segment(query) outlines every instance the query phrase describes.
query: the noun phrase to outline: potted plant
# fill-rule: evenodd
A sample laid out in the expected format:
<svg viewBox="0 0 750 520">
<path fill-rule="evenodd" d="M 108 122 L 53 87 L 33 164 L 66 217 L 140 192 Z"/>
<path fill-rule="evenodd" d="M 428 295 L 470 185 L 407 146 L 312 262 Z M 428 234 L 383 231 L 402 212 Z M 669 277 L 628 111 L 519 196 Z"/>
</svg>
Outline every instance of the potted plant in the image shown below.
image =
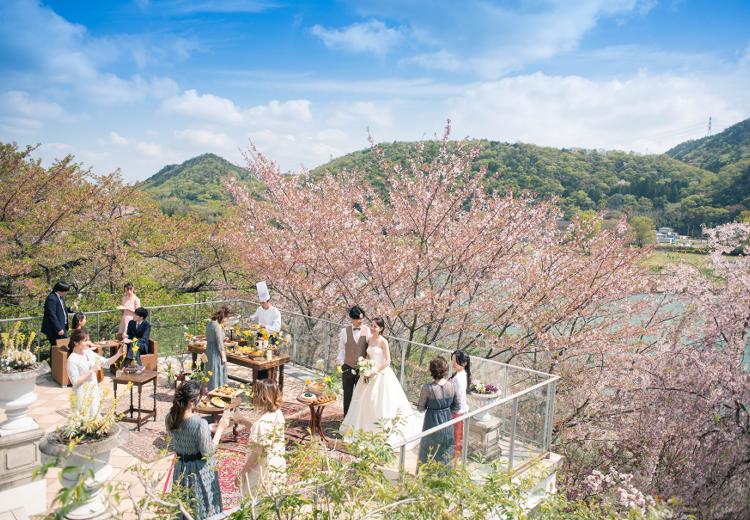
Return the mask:
<svg viewBox="0 0 750 520">
<path fill-rule="evenodd" d="M 37 422 L 27 414 L 28 408 L 37 398 L 35 391 L 36 378 L 51 371 L 48 364 L 39 362 L 32 348 L 37 333 L 31 332 L 27 335 L 20 332 L 21 322 L 17 321 L 9 332 L 0 333 L 0 340 L 2 347 L 0 354 L 0 408 L 5 409 L 6 419 L 0 426 L 0 436 L 34 430 L 38 428 Z"/>
<path fill-rule="evenodd" d="M 108 515 L 110 511 L 101 493 L 102 488 L 112 476 L 112 468 L 109 462 L 111 451 L 122 444 L 128 432 L 117 422 L 116 409 L 120 398 L 113 399 L 107 410 L 102 411 L 101 407 L 90 415 L 88 406 L 76 407 L 76 396 L 71 394 L 71 408 L 69 417 L 65 424 L 44 437 L 40 445 L 40 449 L 48 465 L 61 466 L 60 479 L 63 486 L 55 500 L 56 503 L 62 503 L 69 499 L 71 494 L 78 497 L 65 513 L 65 518 L 79 520 L 102 517 Z M 100 402 L 104 401 L 108 394 L 108 389 Z M 92 397 L 87 395 L 84 399 L 88 400 Z"/>
<path fill-rule="evenodd" d="M 473 408 L 482 408 L 498 398 L 499 394 L 498 388 L 494 385 L 489 383 L 485 384 L 475 380 L 471 385 L 467 396 L 469 401 L 472 402 Z M 494 417 L 489 410 L 484 412 L 481 416 L 477 417 L 477 420 L 481 422 L 486 422 L 492 420 Z"/>
</svg>

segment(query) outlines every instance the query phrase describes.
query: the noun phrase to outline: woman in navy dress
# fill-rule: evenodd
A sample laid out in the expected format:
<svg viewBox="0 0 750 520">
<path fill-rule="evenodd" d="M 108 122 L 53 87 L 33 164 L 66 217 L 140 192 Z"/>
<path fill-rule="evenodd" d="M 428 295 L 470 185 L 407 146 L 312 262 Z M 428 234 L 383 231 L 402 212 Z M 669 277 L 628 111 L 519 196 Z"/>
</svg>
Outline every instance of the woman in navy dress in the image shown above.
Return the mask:
<svg viewBox="0 0 750 520">
<path fill-rule="evenodd" d="M 417 407 L 420 412 L 425 412 L 423 427 L 423 432 L 451 420 L 452 414 L 458 412 L 460 404 L 457 398 L 455 387 L 447 378 L 448 372 L 448 363 L 443 357 L 437 357 L 430 362 L 429 367 L 434 382 L 422 386 Z M 444 428 L 420 440 L 419 462 L 424 463 L 433 459 L 448 465 L 451 461 L 454 453 L 454 435 L 453 428 Z"/>
<path fill-rule="evenodd" d="M 213 455 L 220 439 L 230 420 L 229 412 L 225 410 L 212 439 L 209 425 L 205 419 L 193 412 L 200 398 L 200 383 L 195 381 L 186 381 L 177 388 L 172 407 L 166 419 L 167 432 L 171 437 L 171 446 L 178 456 L 174 466 L 172 481 L 189 490 L 195 506 L 195 519 L 203 519 L 222 512 L 221 493 L 215 461 Z"/>
</svg>

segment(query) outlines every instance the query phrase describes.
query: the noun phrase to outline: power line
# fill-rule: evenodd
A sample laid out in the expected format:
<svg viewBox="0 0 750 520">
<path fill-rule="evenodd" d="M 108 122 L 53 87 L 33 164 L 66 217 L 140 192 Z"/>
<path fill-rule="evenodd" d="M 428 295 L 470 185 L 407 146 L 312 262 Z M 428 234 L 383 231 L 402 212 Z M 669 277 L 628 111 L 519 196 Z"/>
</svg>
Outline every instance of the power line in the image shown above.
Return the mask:
<svg viewBox="0 0 750 520">
<path fill-rule="evenodd" d="M 710 115 L 708 119 L 708 124 L 706 137 L 708 137 L 711 135 L 712 127 L 712 118 Z"/>
</svg>

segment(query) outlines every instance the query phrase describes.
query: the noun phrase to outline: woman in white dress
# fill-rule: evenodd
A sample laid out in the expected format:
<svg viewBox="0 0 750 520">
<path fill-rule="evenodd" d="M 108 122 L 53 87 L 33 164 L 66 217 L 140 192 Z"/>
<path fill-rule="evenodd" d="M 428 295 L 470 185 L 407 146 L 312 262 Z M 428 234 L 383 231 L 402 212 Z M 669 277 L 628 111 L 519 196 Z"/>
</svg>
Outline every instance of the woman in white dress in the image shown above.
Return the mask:
<svg viewBox="0 0 750 520">
<path fill-rule="evenodd" d="M 108 367 L 123 355 L 122 345 L 115 355 L 107 359 L 92 350 L 89 334 L 85 329 L 76 329 L 71 334 L 68 346 L 67 373 L 76 395 L 76 409 L 80 410 L 85 407 L 87 408 L 87 418 L 94 418 L 99 412 L 101 397 L 101 392 L 99 388 L 96 374 L 103 367 Z"/>
<path fill-rule="evenodd" d="M 122 336 L 126 333 L 129 321 L 133 320 L 135 315 L 135 310 L 141 306 L 140 299 L 135 295 L 135 291 L 132 283 L 127 282 L 124 286 L 124 292 L 119 309 L 122 311 L 121 321 L 117 332 Z"/>
<path fill-rule="evenodd" d="M 285 453 L 285 421 L 281 408 L 283 397 L 276 381 L 272 379 L 263 379 L 256 382 L 253 403 L 256 408 L 265 412 L 258 420 L 251 424 L 238 411 L 232 416 L 236 423 L 250 425 L 247 457 L 244 466 L 236 478 L 235 483 L 243 497 L 255 498 L 264 493 L 276 494 L 287 480 Z"/>
<path fill-rule="evenodd" d="M 361 430 L 367 432 L 380 432 L 386 425 L 391 431 L 386 442 L 392 446 L 421 432 L 422 422 L 422 415 L 413 408 L 390 365 L 391 360 L 388 342 L 381 334 L 385 327 L 384 319 L 375 317 L 370 326 L 370 335 L 367 339 L 367 358 L 373 362 L 373 369 L 367 373 L 361 373 L 353 394 L 349 410 L 341 425 L 341 432 L 347 437 L 353 430 Z M 385 425 L 385 420 L 391 420 Z M 397 417 L 398 421 L 392 421 Z"/>
</svg>

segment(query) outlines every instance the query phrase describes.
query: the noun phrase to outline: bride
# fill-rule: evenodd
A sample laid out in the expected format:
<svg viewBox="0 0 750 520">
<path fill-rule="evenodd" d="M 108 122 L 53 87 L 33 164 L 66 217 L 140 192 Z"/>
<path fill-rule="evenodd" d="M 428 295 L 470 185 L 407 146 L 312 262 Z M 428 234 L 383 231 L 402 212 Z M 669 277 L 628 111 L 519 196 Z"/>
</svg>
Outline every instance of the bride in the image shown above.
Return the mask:
<svg viewBox="0 0 750 520">
<path fill-rule="evenodd" d="M 387 426 L 394 430 L 388 437 L 388 443 L 392 446 L 421 432 L 422 428 L 422 415 L 414 410 L 390 365 L 391 360 L 388 341 L 380 335 L 385 327 L 383 318 L 373 318 L 370 328 L 371 335 L 367 339 L 367 358 L 373 362 L 373 368 L 365 373 L 361 373 L 353 394 L 349 410 L 341 425 L 341 432 L 348 436 L 352 430 L 362 430 L 368 432 L 377 432 L 383 429 L 385 419 L 394 419 L 398 416 L 398 421 L 388 421 Z"/>
</svg>

